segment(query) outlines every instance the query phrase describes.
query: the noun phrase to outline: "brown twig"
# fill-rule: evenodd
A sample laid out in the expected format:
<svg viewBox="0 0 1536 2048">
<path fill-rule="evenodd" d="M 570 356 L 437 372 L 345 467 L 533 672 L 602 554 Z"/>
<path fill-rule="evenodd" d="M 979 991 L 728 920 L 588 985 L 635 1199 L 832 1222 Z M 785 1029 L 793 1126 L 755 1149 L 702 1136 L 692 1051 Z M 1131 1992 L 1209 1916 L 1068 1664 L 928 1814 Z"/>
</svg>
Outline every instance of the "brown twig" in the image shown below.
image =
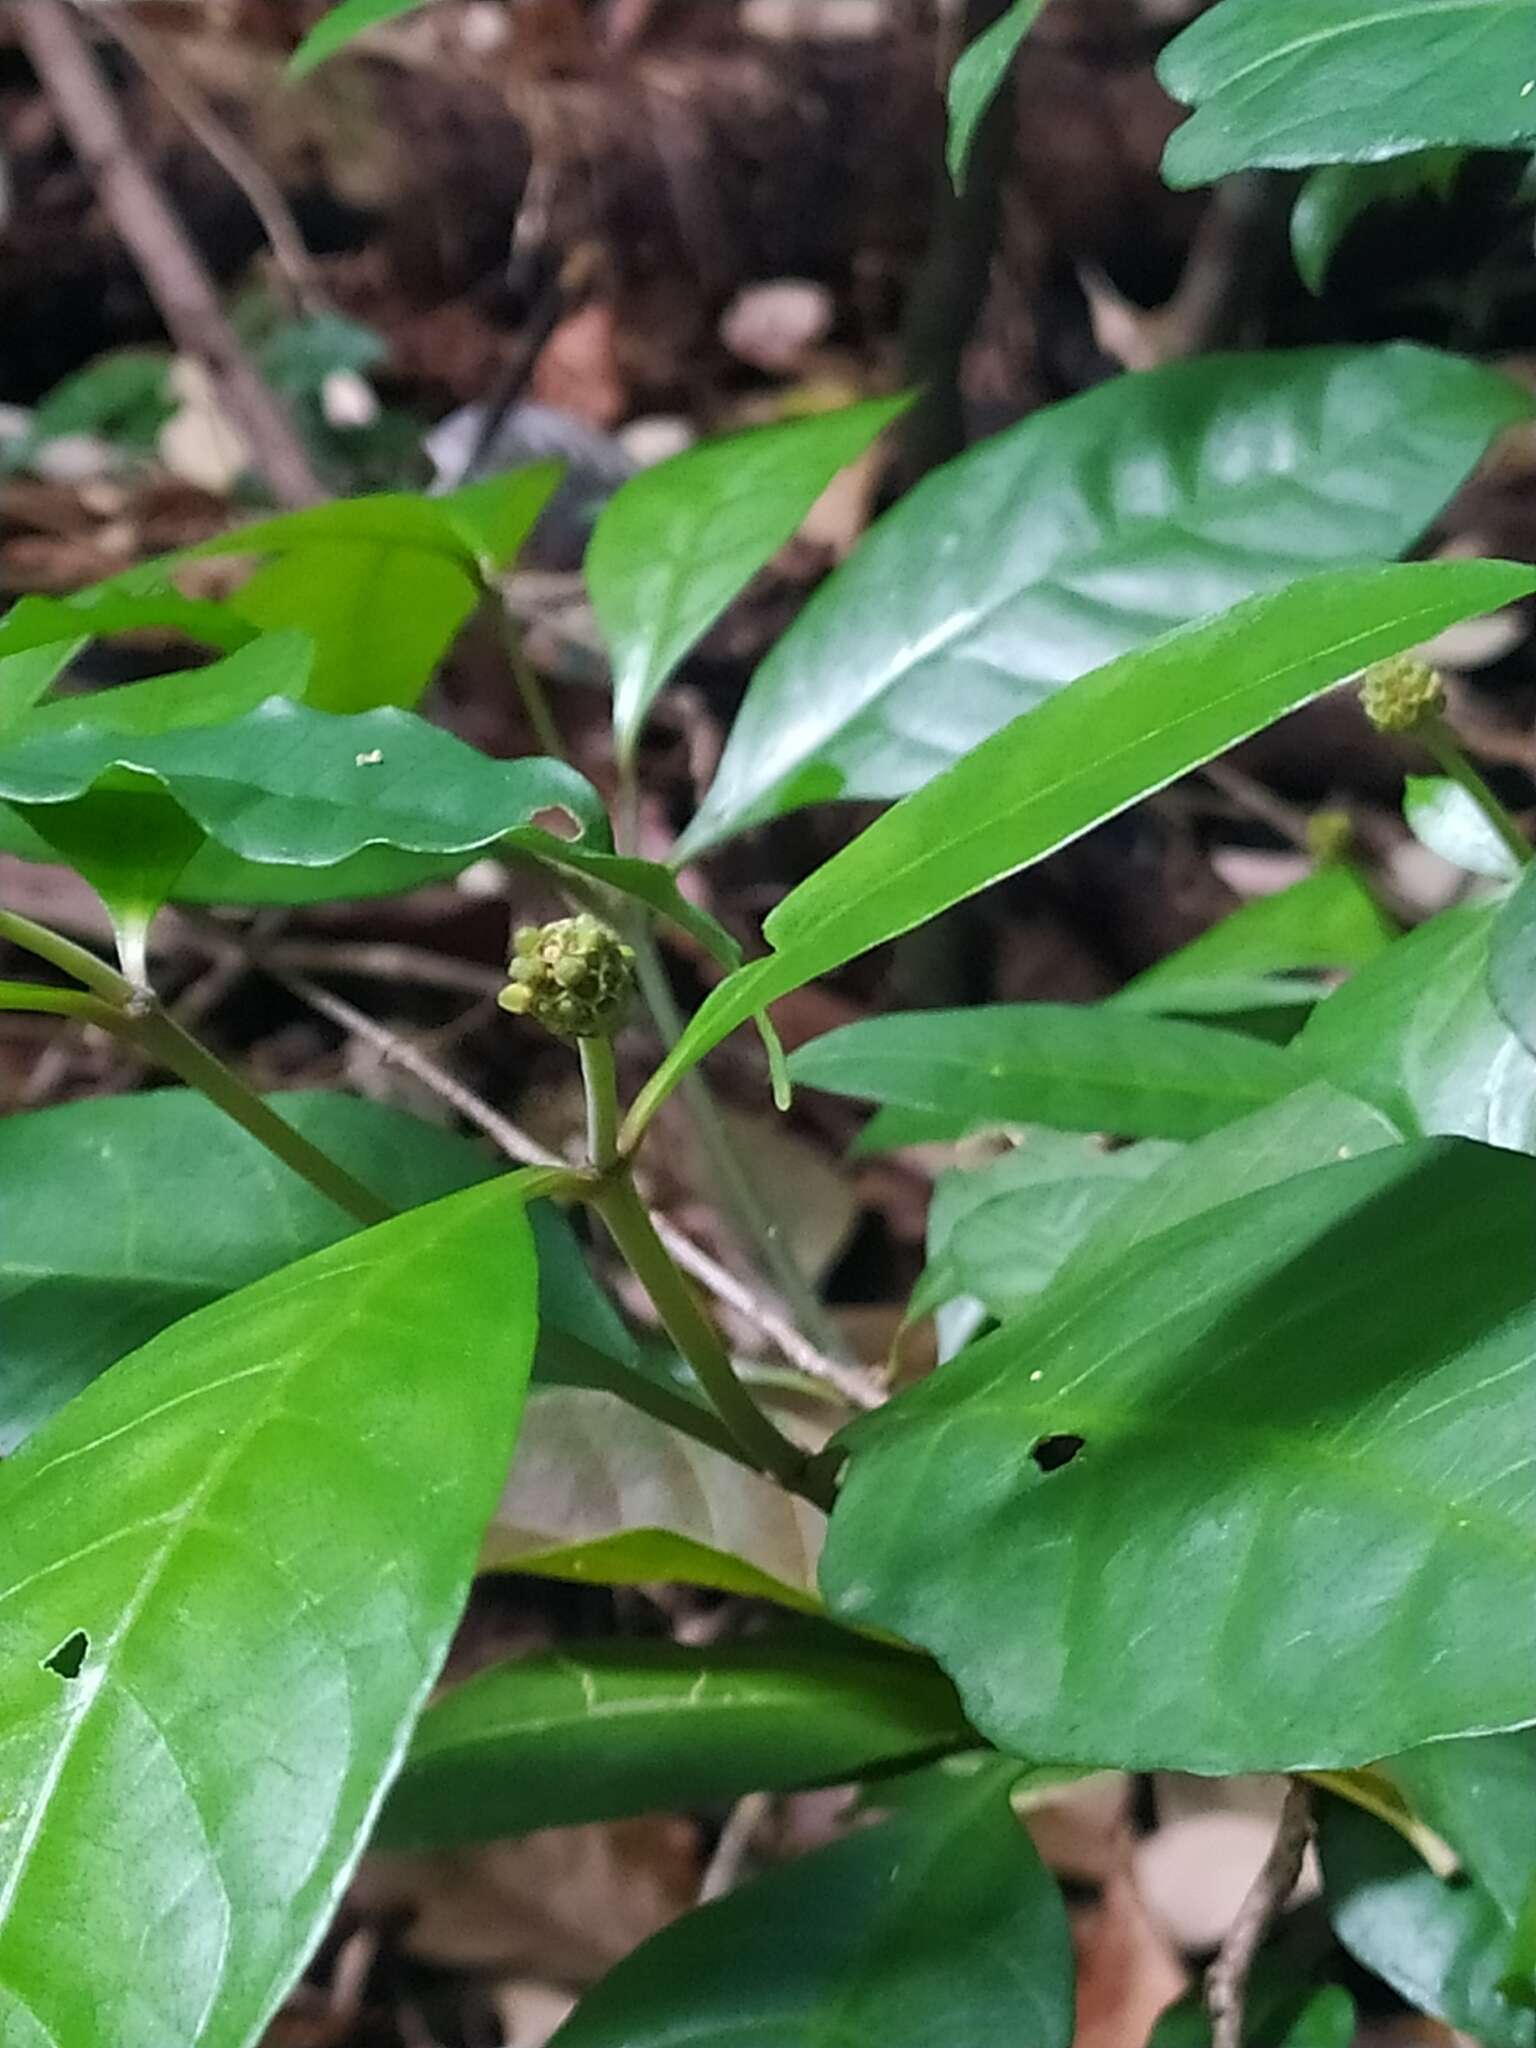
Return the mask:
<svg viewBox="0 0 1536 2048">
<path fill-rule="evenodd" d="M 276 503 L 295 508 L 322 502 L 328 496 L 286 412 L 258 374 L 224 312 L 207 269 L 160 186 L 131 145 L 122 117 L 68 0 L 13 0 L 13 17 L 26 53 L 70 144 L 132 256 L 179 352 L 205 365 L 224 412 L 244 440 Z"/>
<path fill-rule="evenodd" d="M 1302 1777 L 1291 1778 L 1275 1836 L 1263 1865 L 1225 1937 L 1206 1978 L 1205 1998 L 1212 2025 L 1212 2048 L 1241 2048 L 1248 1976 L 1255 1954 L 1266 1932 L 1295 1889 L 1312 1832 L 1311 1787 Z"/>
<path fill-rule="evenodd" d="M 772 1810 L 772 1795 L 759 1792 L 744 1795 L 731 1810 L 724 1823 L 715 1849 L 705 1870 L 699 1889 L 698 1902 L 703 1905 L 726 1896 L 740 1881 L 745 1863 Z"/>
</svg>

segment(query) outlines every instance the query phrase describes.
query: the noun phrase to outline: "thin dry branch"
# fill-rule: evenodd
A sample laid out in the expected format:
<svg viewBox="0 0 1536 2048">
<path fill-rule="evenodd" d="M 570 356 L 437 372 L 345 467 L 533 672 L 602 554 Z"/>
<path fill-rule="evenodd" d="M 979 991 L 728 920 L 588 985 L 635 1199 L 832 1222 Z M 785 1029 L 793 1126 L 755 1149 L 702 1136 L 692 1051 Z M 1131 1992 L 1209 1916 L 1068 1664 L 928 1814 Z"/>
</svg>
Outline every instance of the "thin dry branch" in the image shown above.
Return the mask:
<svg viewBox="0 0 1536 2048">
<path fill-rule="evenodd" d="M 1206 2005 L 1212 2021 L 1212 2048 L 1241 2048 L 1248 1976 L 1255 1954 L 1266 1932 L 1295 1889 L 1312 1832 L 1311 1786 L 1302 1777 L 1291 1778 L 1276 1833 L 1262 1868 L 1240 1908 L 1206 1977 Z"/>
<path fill-rule="evenodd" d="M 292 508 L 323 502 L 328 495 L 285 411 L 255 369 L 221 305 L 205 265 L 160 186 L 132 146 L 120 112 L 68 0 L 13 0 L 13 17 L 26 53 L 70 144 L 132 256 L 178 350 L 205 366 L 224 413 L 246 442 L 253 462 L 279 504 Z"/>
</svg>

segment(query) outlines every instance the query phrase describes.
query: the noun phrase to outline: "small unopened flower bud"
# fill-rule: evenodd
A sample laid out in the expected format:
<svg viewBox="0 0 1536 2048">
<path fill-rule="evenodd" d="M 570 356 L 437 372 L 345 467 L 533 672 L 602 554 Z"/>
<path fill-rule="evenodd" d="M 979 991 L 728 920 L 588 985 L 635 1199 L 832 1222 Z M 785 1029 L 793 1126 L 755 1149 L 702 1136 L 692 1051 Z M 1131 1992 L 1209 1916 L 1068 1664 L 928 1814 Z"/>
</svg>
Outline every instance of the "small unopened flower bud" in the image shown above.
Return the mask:
<svg viewBox="0 0 1536 2048">
<path fill-rule="evenodd" d="M 1444 710 L 1446 700 L 1443 682 L 1436 671 L 1423 662 L 1405 655 L 1374 664 L 1363 673 L 1359 699 L 1369 721 L 1380 732 L 1397 735 L 1414 733 Z"/>
<path fill-rule="evenodd" d="M 561 1039 L 612 1038 L 622 1025 L 632 997 L 634 982 L 634 953 L 611 928 L 587 912 L 538 927 L 525 927 L 516 933 L 508 967 L 509 983 L 497 999 L 501 1007 L 514 1014 L 529 1016 Z"/>
<path fill-rule="evenodd" d="M 1312 813 L 1307 821 L 1306 837 L 1309 850 L 1318 864 L 1328 864 L 1345 859 L 1352 849 L 1354 837 L 1353 822 L 1348 812 L 1339 808 L 1327 808 Z"/>
</svg>

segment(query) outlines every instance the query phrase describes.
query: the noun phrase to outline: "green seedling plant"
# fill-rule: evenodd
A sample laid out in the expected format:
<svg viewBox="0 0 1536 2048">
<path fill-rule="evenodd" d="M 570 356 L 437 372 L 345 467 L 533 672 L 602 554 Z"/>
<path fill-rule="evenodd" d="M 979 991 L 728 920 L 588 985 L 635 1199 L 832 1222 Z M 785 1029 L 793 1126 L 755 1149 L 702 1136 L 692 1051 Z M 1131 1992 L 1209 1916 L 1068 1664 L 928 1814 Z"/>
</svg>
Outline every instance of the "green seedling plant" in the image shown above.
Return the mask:
<svg viewBox="0 0 1536 2048">
<path fill-rule="evenodd" d="M 1417 346 L 1223 355 L 1125 378 L 1038 413 L 937 470 L 880 520 L 757 669 L 713 780 L 669 864 L 638 859 L 594 788 L 559 756 L 559 713 L 524 660 L 501 582 L 558 478 L 537 467 L 436 499 L 386 493 L 259 522 L 213 545 L 250 565 L 227 600 L 189 600 L 173 558 L 69 599 L 23 599 L 0 623 L 0 839 L 13 855 L 73 866 L 108 907 L 117 957 L 4 908 L 0 936 L 33 965 L 0 1003 L 110 1033 L 157 1085 L 11 1116 L 1 1126 L 0 2041 L 10 2048 L 252 2048 L 314 1951 L 365 1848 L 452 1849 L 544 1828 L 856 1782 L 864 1810 L 843 1836 L 680 1918 L 599 1982 L 557 2036 L 561 2046 L 1071 2043 L 1074 1972 L 1065 1906 L 1023 1823 L 1031 1804 L 1098 1770 L 1284 1774 L 1291 1785 L 1267 1870 L 1198 1997 L 1164 2016 L 1158 2042 L 1348 2043 L 1355 2021 L 1340 1950 L 1422 2010 L 1498 2048 L 1536 2048 L 1536 881 L 1527 836 L 1465 754 L 1426 642 L 1536 593 L 1536 569 L 1493 560 L 1402 561 L 1496 437 L 1533 408 L 1500 374 Z M 1313 870 L 1093 1005 L 1012 1004 L 878 1016 L 779 1054 L 771 1005 L 1037 862 L 1341 685 L 1381 731 L 1434 764 L 1408 798 L 1411 827 L 1467 871 L 1465 900 L 1406 934 L 1372 893 L 1337 814 L 1313 820 Z M 501 1150 L 402 1111 L 330 1091 L 263 1097 L 186 1030 L 155 992 L 156 922 L 167 904 L 251 912 L 403 891 L 492 856 L 508 873 L 507 1031 L 549 1030 L 580 1070 L 588 1117 L 581 1157 L 545 1160 L 429 1061 L 421 1069 Z M 783 1373 L 744 1368 L 721 1334 L 718 1275 L 644 1199 L 650 1126 L 730 1033 L 758 1026 L 768 1079 L 872 1104 L 864 1149 L 995 1136 L 981 1163 L 940 1177 L 911 1316 L 935 1319 L 943 1364 L 902 1389 L 835 1356 L 803 1275 L 764 1269 Z M 629 482 L 599 519 L 586 575 L 612 658 L 621 827 L 655 697 L 834 476 L 899 416 L 899 399 L 761 429 L 687 452 Z M 1186 178 L 1271 162 L 1282 91 L 1317 163 L 1374 159 L 1365 106 L 1306 39 L 1266 68 L 1257 38 L 1302 15 L 1347 28 L 1345 0 L 1222 0 L 1168 56 L 1169 84 L 1203 106 L 1171 151 Z M 629 1585 L 675 1579 L 752 1601 L 718 1643 L 572 1642 L 433 1690 L 477 1570 Z M 678 886 L 683 866 L 799 807 L 853 798 L 885 808 L 772 910 L 751 957 Z M 477 611 L 498 627 L 540 755 L 495 762 L 419 710 L 444 655 Z M 210 651 L 213 661 L 94 695 L 59 688 L 83 645 L 150 625 Z M 1260 1945 L 1314 1837 L 1335 1946 L 1292 1967 Z M 955 159 L 1036 14 L 1020 3 L 957 82 Z M 1423 149 L 1510 143 L 1472 72 L 1461 113 L 1390 131 Z M 674 926 L 718 977 L 692 1017 L 671 1018 L 656 940 Z M 640 1338 L 596 1283 L 584 1246 L 596 1232 L 641 1283 L 661 1334 Z M 661 1015 L 661 1061 L 621 1096 L 613 1044 L 650 999 Z M 1521 11 L 1421 4 L 1396 10 L 1407 39 Z M 405 7 L 352 0 L 309 58 Z M 531 890 L 569 899 L 555 920 L 524 913 Z M 1243 62 L 1265 91 L 1223 101 Z"/>
</svg>

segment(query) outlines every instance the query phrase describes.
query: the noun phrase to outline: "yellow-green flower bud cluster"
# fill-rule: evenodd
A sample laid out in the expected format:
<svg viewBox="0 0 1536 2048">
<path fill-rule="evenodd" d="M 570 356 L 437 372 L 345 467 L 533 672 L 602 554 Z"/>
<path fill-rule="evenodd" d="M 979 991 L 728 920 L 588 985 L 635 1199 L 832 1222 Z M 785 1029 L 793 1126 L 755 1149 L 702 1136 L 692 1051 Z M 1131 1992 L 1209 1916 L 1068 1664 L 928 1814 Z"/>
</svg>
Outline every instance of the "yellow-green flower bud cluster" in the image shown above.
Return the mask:
<svg viewBox="0 0 1536 2048">
<path fill-rule="evenodd" d="M 1438 673 L 1422 661 L 1405 655 L 1375 664 L 1365 671 L 1360 688 L 1360 701 L 1370 723 L 1380 732 L 1396 735 L 1412 734 L 1443 712 L 1446 700 L 1444 686 Z"/>
<path fill-rule="evenodd" d="M 625 1021 L 634 990 L 634 953 L 609 926 L 587 912 L 538 927 L 525 927 L 516 933 L 508 967 L 509 984 L 497 998 L 501 1007 L 514 1014 L 528 1016 L 562 1039 L 611 1038 Z"/>
</svg>

